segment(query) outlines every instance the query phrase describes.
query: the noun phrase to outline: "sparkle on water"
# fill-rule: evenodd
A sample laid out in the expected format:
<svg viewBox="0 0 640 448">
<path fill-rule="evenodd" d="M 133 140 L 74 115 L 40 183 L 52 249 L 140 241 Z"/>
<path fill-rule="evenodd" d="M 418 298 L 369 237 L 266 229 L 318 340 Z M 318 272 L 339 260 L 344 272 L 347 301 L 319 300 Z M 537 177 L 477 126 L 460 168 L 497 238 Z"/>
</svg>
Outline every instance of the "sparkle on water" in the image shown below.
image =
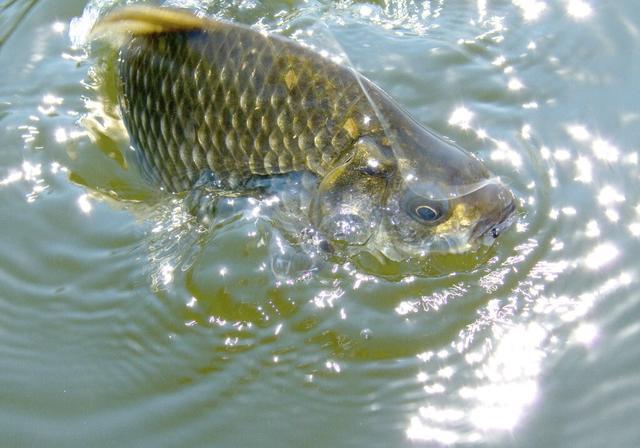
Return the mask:
<svg viewBox="0 0 640 448">
<path fill-rule="evenodd" d="M 84 230 L 97 226 L 107 234 L 112 227 L 130 239 L 132 226 L 142 237 L 127 254 L 127 270 L 144 273 L 129 284 L 146 313 L 127 315 L 127 329 L 117 333 L 129 345 L 106 374 L 155 396 L 169 387 L 162 380 L 195 385 L 238 414 L 237 402 L 252 400 L 259 412 L 264 400 L 279 399 L 268 411 L 297 423 L 304 416 L 285 413 L 312 402 L 325 416 L 360 415 L 363 408 L 391 423 L 385 433 L 397 430 L 408 446 L 420 441 L 445 445 L 484 444 L 516 438 L 549 399 L 546 378 L 568 350 L 580 349 L 593 355 L 607 340 L 607 322 L 593 310 L 607 300 L 624 297 L 637 286 L 638 270 L 634 257 L 640 237 L 640 200 L 637 190 L 639 148 L 623 137 L 625 126 L 638 127 L 638 115 L 621 107 L 618 128 L 582 110 L 598 87 L 616 84 L 604 75 L 574 68 L 581 62 L 560 45 L 550 47 L 548 36 L 569 27 L 586 27 L 601 20 L 601 4 L 579 0 L 514 0 L 505 4 L 476 0 L 476 9 L 452 12 L 449 1 L 364 3 L 342 1 L 326 6 L 299 4 L 279 12 L 253 1 L 235 2 L 174 1 L 169 4 L 194 8 L 201 13 L 246 21 L 263 32 L 286 32 L 338 62 L 353 64 L 387 88 L 419 118 L 473 150 L 518 194 L 519 222 L 498 241 L 498 247 L 470 269 L 462 264 L 435 278 L 399 273 L 391 267 L 380 275 L 368 271 L 366 262 L 327 260 L 326 254 L 305 251 L 315 235 L 295 246 L 271 224 L 282 217 L 296 222 L 280 198 L 220 200 L 218 215 L 204 225 L 189 214 L 181 197 L 149 204 L 143 200 L 119 201 L 132 187 L 124 154 L 132 155 L 121 137 L 122 125 L 95 83 L 103 69 L 86 52 L 87 31 L 116 1 L 93 0 L 82 15 L 68 22 L 56 17 L 43 31 L 56 50 L 49 55 L 42 41 L 29 57 L 29 68 L 61 59 L 76 88 L 72 96 L 63 76 L 28 101 L 29 110 L 8 118 L 4 132 L 22 146 L 18 164 L 11 160 L 0 172 L 0 193 L 17 195 L 34 213 L 63 192 L 77 215 L 73 224 Z M 136 217 L 125 231 L 115 225 L 124 214 Z M 79 311 L 87 307 L 94 291 L 79 289 L 88 302 L 77 301 Z M 330 31 L 305 26 L 320 16 Z M 421 64 L 424 54 L 439 72 L 431 75 Z M 188 401 L 189 386 L 175 386 L 175 394 Z M 352 440 L 353 430 L 335 429 L 340 440 Z M 420 51 L 402 53 L 404 37 Z M 355 44 L 348 39 L 352 28 L 364 33 Z M 69 333 L 82 330 L 72 318 L 66 322 Z M 389 75 L 419 73 L 411 82 Z M 116 249 L 109 253 L 115 266 L 122 262 Z M 442 80 L 442 88 L 430 90 L 428 81 Z M 198 413 L 219 412 L 197 403 Z M 12 96 L 3 97 L 0 106 L 11 105 Z M 198 374 L 176 373 L 175 365 Z M 226 425 L 234 418 L 215 414 Z M 451 35 L 452 24 L 467 23 Z M 69 225 L 63 212 L 53 217 Z M 133 380 L 141 376 L 157 388 Z M 50 217 L 37 215 L 33 222 L 45 222 Z M 106 281 L 117 284 L 122 272 Z M 385 49 L 372 51 L 374 41 Z"/>
</svg>

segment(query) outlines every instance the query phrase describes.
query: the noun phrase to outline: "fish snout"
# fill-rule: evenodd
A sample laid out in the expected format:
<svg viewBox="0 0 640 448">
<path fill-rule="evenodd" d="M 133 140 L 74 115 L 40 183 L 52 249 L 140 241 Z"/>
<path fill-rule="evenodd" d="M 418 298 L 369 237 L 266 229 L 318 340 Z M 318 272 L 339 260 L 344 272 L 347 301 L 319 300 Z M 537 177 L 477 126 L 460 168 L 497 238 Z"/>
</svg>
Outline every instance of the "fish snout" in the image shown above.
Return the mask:
<svg viewBox="0 0 640 448">
<path fill-rule="evenodd" d="M 516 208 L 514 196 L 501 182 L 492 182 L 473 193 L 473 198 L 470 198 L 474 204 L 481 212 L 481 217 L 474 226 L 471 235 L 471 240 L 485 240 L 489 243 L 496 238 L 511 225 L 514 217 Z"/>
</svg>

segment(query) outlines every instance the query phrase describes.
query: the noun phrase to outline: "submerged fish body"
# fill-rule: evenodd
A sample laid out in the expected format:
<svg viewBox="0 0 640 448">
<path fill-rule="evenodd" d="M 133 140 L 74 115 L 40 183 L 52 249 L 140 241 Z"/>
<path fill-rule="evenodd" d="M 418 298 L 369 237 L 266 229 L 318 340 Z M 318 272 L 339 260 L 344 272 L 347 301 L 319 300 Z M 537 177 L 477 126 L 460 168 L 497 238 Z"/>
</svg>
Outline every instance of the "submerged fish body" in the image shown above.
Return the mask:
<svg viewBox="0 0 640 448">
<path fill-rule="evenodd" d="M 114 31 L 126 37 L 120 49 L 119 70 L 120 85 L 119 100 L 123 119 L 144 170 L 170 192 L 190 191 L 207 174 L 218 190 L 241 192 L 255 179 L 302 171 L 310 172 L 318 178 L 317 191 L 309 208 L 309 219 L 329 242 L 380 252 L 393 259 L 409 258 L 435 251 L 461 252 L 497 236 L 510 222 L 514 209 L 513 196 L 473 155 L 441 139 L 417 123 L 381 89 L 351 68 L 340 65 L 284 37 L 263 34 L 246 26 L 200 18 L 183 11 L 148 7 L 126 7 L 105 17 L 93 30 L 100 33 Z"/>
</svg>

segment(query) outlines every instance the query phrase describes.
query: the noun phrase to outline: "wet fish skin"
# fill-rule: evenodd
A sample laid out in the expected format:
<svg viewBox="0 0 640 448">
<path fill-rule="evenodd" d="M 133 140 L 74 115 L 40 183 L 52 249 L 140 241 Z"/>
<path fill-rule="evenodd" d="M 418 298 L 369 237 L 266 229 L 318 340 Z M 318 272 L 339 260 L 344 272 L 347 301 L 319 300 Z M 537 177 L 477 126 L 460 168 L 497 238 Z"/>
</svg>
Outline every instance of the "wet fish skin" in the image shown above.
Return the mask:
<svg viewBox="0 0 640 448">
<path fill-rule="evenodd" d="M 209 169 L 221 178 L 236 179 L 244 179 L 254 175 L 272 175 L 307 169 L 323 177 L 340 155 L 348 151 L 361 134 L 382 133 L 382 129 L 353 72 L 287 40 L 262 34 L 242 26 L 221 23 L 213 29 L 158 33 L 151 36 L 135 36 L 121 50 L 119 67 L 122 91 L 120 98 L 122 114 L 134 146 L 141 149 L 146 162 L 169 191 L 182 191 L 190 189 L 204 169 Z"/>
<path fill-rule="evenodd" d="M 173 192 L 188 191 L 210 176 L 217 190 L 240 192 L 255 178 L 305 171 L 318 177 L 318 189 L 307 211 L 312 224 L 331 241 L 376 251 L 392 259 L 405 259 L 435 251 L 462 252 L 487 241 L 487 235 L 501 233 L 514 216 L 514 197 L 475 156 L 423 128 L 377 86 L 363 76 L 285 38 L 261 33 L 241 25 L 199 18 L 183 11 L 146 7 L 126 7 L 107 16 L 95 27 L 100 30 L 116 29 L 127 36 L 119 52 L 120 109 L 143 169 L 166 189 Z"/>
</svg>

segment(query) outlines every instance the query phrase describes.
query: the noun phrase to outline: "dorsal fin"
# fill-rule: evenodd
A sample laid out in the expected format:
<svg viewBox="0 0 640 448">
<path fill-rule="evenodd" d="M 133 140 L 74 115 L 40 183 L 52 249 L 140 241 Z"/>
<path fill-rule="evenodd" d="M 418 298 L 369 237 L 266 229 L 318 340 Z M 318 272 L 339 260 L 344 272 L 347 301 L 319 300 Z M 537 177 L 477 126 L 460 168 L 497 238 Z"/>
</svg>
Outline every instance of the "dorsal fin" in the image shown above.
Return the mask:
<svg viewBox="0 0 640 448">
<path fill-rule="evenodd" d="M 216 22 L 197 16 L 186 10 L 137 5 L 119 8 L 110 13 L 95 24 L 91 31 L 93 37 L 101 37 L 105 35 L 127 35 L 131 36 L 152 34 L 162 32 L 183 31 L 201 29 L 210 29 L 216 26 Z"/>
</svg>

